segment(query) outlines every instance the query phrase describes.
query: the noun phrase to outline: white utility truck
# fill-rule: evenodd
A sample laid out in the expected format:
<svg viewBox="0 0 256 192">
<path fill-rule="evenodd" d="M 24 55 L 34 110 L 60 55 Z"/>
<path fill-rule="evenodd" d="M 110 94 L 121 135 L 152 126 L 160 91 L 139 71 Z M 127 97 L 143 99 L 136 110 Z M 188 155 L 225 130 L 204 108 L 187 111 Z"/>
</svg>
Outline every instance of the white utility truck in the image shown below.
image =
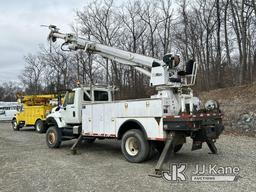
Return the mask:
<svg viewBox="0 0 256 192">
<path fill-rule="evenodd" d="M 193 92 L 190 87 L 194 85 L 196 79 L 197 69 L 197 63 L 191 60 L 181 66 L 179 56 L 170 54 L 165 55 L 162 60 L 126 51 L 89 41 L 74 34 L 66 34 L 60 33 L 56 26 L 49 26 L 50 32 L 48 39 L 54 42 L 58 39 L 64 39 L 63 46 L 67 46 L 69 50 L 84 50 L 91 54 L 97 54 L 121 64 L 132 66 L 137 70 L 150 77 L 150 86 L 156 87 L 157 94 L 145 99 L 112 101 L 112 94 L 113 88 L 92 86 L 88 87 L 80 87 L 66 93 L 63 105 L 54 110 L 48 115 L 46 120 L 48 128 L 46 136 L 47 145 L 51 148 L 58 148 L 63 140 L 78 138 L 72 149 L 83 139 L 91 143 L 96 139 L 109 138 L 121 140 L 121 147 L 123 155 L 128 161 L 136 163 L 144 161 L 149 158 L 153 150 L 157 149 L 161 154 L 155 169 L 155 174 L 160 174 L 162 167 L 167 155 L 180 150 L 182 146 L 186 141 L 186 137 L 191 137 L 193 141 L 192 150 L 203 148 L 201 144 L 205 141 L 213 154 L 217 154 L 217 149 L 214 143 L 224 129 L 222 122 L 222 114 L 216 101 L 210 100 L 202 108 L 198 98 L 193 96 Z"/>
</svg>

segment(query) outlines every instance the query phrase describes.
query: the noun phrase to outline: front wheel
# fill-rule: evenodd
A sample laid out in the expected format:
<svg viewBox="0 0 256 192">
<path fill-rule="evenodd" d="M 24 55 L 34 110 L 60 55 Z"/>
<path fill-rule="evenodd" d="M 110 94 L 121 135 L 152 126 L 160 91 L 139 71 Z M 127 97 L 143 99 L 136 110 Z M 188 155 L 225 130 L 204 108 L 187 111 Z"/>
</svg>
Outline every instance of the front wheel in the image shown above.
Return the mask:
<svg viewBox="0 0 256 192">
<path fill-rule="evenodd" d="M 13 119 L 12 122 L 12 127 L 14 131 L 19 131 L 20 129 L 20 127 L 16 119 Z"/>
<path fill-rule="evenodd" d="M 62 138 L 62 133 L 60 129 L 54 126 L 53 126 L 49 128 L 46 133 L 46 142 L 48 147 L 51 148 L 59 148 L 61 144 Z"/>
<path fill-rule="evenodd" d="M 149 143 L 142 132 L 141 131 L 136 129 L 133 129 L 128 131 L 123 135 L 122 139 L 122 143 L 121 146 L 122 152 L 127 161 L 134 163 L 138 163 L 142 162 L 146 160 L 149 154 L 150 148 Z"/>
</svg>

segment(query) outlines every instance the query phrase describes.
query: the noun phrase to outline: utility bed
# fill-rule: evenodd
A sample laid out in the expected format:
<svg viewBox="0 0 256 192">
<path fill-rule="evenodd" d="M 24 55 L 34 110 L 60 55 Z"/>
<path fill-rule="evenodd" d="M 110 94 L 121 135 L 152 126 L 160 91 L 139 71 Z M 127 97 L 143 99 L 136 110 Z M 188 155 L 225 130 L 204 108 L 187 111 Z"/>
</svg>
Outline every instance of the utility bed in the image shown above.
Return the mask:
<svg viewBox="0 0 256 192">
<path fill-rule="evenodd" d="M 163 130 L 161 130 L 162 124 L 162 121 L 159 125 L 155 118 L 161 118 L 164 114 L 163 107 L 166 103 L 165 99 L 161 98 L 156 98 L 152 99 L 126 100 L 104 103 L 101 102 L 89 104 L 82 110 L 82 134 L 88 136 L 118 137 L 118 133 L 119 129 L 124 122 L 128 120 L 132 120 L 137 121 L 145 128 L 149 138 L 164 138 Z"/>
<path fill-rule="evenodd" d="M 201 129 L 207 130 L 207 132 L 211 132 L 218 133 L 219 125 L 222 125 L 222 114 L 218 112 L 216 113 L 206 113 L 174 115 L 172 114 L 173 110 L 169 111 L 164 109 L 172 108 L 167 99 L 163 98 L 153 98 L 149 99 L 127 100 L 109 102 L 107 103 L 97 102 L 84 106 L 82 110 L 82 133 L 84 136 L 105 137 L 110 137 L 119 138 L 119 132 L 125 122 L 129 120 L 136 121 L 143 127 L 149 141 L 150 140 L 166 140 L 166 131 L 181 131 L 186 132 L 197 131 Z"/>
</svg>

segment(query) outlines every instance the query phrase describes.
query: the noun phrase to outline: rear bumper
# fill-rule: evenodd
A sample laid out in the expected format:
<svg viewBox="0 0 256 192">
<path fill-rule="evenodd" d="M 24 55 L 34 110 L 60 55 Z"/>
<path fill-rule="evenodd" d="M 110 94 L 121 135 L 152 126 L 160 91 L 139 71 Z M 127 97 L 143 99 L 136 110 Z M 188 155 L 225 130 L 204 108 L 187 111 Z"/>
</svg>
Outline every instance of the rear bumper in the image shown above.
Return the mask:
<svg viewBox="0 0 256 192">
<path fill-rule="evenodd" d="M 163 129 L 166 131 L 179 131 L 186 132 L 192 136 L 194 132 L 198 134 L 195 134 L 202 139 L 199 140 L 213 139 L 217 139 L 224 129 L 224 127 L 222 123 L 222 116 L 224 116 L 220 113 L 206 113 L 208 114 L 202 113 L 204 114 L 191 115 L 171 116 L 163 118 Z"/>
</svg>

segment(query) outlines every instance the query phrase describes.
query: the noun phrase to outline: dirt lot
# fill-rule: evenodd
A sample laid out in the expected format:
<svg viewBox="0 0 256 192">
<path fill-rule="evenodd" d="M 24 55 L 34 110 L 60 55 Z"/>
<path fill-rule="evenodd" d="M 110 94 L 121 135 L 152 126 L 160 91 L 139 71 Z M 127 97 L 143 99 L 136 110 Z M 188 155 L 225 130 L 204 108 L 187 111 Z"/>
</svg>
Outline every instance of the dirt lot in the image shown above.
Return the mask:
<svg viewBox="0 0 256 192">
<path fill-rule="evenodd" d="M 217 146 L 219 150 L 219 155 L 208 154 L 208 149 L 205 145 L 202 150 L 190 152 L 191 142 L 189 138 L 186 144 L 179 153 L 168 162 L 178 162 L 187 163 L 188 166 L 187 175 L 189 175 L 197 163 L 216 164 L 219 166 L 239 166 L 241 178 L 236 182 L 194 182 L 190 181 L 175 183 L 166 181 L 161 178 L 157 178 L 149 177 L 148 174 L 152 172 L 157 160 L 158 154 L 151 160 L 141 164 L 132 164 L 125 161 L 121 153 L 120 147 L 120 143 L 113 140 L 98 140 L 93 144 L 84 144 L 80 147 L 78 155 L 72 156 L 69 149 L 74 141 L 65 142 L 60 149 L 54 150 L 48 148 L 45 143 L 45 135 L 36 134 L 32 129 L 24 129 L 19 132 L 13 132 L 9 123 L 0 123 L 0 191 L 22 191 L 26 192 L 45 191 L 136 191 L 229 191 L 255 191 L 256 187 L 255 179 L 256 175 L 256 138 L 222 135 L 217 142 Z M 169 166 L 167 162 L 166 168 Z"/>
</svg>

